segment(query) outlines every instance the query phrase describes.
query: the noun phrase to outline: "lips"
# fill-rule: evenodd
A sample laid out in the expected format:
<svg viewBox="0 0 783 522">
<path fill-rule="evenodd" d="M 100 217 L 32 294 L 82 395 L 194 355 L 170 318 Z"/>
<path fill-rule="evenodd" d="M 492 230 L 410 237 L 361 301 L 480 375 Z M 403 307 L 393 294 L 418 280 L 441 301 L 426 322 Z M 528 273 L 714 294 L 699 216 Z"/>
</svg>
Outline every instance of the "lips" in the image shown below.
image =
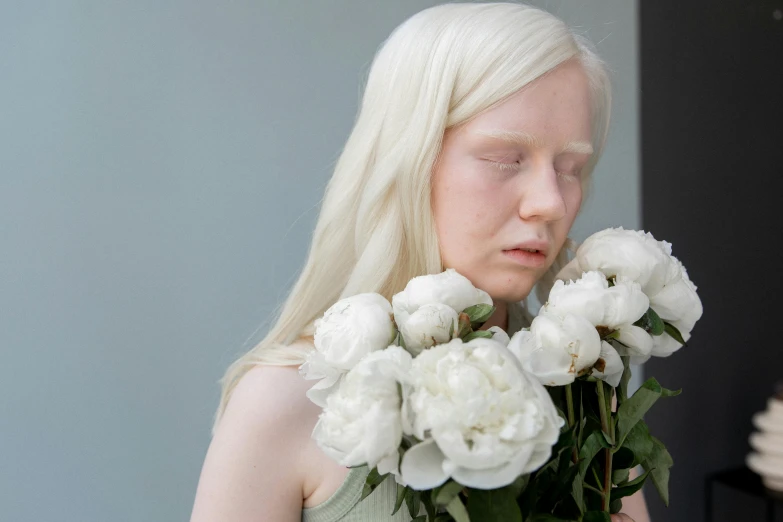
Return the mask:
<svg viewBox="0 0 783 522">
<path fill-rule="evenodd" d="M 515 245 L 506 251 L 518 250 L 541 254 L 546 257 L 548 253 L 549 249 L 549 243 L 544 241 L 534 240 L 529 240 Z"/>
<path fill-rule="evenodd" d="M 528 268 L 539 268 L 545 266 L 547 258 L 545 254 L 539 251 L 533 251 L 526 247 L 523 249 L 514 249 L 504 250 L 503 254 L 517 263 Z"/>
</svg>

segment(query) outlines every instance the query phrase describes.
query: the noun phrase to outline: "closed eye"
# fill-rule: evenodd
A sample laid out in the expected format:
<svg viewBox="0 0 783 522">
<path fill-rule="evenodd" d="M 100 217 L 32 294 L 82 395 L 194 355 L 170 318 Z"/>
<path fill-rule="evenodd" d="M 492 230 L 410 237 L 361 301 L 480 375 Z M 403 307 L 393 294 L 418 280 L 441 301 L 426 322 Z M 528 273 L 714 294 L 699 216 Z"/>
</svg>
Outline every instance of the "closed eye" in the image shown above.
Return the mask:
<svg viewBox="0 0 783 522">
<path fill-rule="evenodd" d="M 557 175 L 565 181 L 571 183 L 579 180 L 581 176 L 581 172 L 579 171 L 562 172 L 558 171 Z"/>
<path fill-rule="evenodd" d="M 489 160 L 485 160 L 497 168 L 504 171 L 518 171 L 521 167 L 521 161 L 516 161 L 512 163 L 500 162 Z M 556 171 L 557 176 L 563 179 L 567 182 L 574 182 L 580 178 L 580 171 L 572 171 L 566 172 L 560 171 Z"/>
<path fill-rule="evenodd" d="M 490 160 L 486 160 L 491 164 L 501 170 L 508 171 L 518 171 L 521 167 L 521 161 L 516 161 L 512 163 L 499 162 Z"/>
</svg>

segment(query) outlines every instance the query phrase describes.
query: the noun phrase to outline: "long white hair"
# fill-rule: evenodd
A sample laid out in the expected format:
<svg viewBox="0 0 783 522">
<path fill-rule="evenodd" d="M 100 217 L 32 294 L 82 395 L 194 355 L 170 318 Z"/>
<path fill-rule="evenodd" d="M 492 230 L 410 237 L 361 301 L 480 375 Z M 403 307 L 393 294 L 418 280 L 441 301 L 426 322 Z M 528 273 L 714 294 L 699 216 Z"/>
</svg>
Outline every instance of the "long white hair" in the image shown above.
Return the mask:
<svg viewBox="0 0 783 522">
<path fill-rule="evenodd" d="M 295 365 L 303 363 L 307 348 L 294 340 L 312 335 L 314 321 L 340 298 L 365 292 L 376 292 L 390 299 L 415 276 L 437 273 L 443 270 L 430 202 L 430 178 L 446 129 L 460 125 L 506 100 L 512 94 L 567 60 L 577 58 L 588 75 L 592 102 L 592 136 L 595 154 L 583 171 L 583 190 L 588 190 L 590 176 L 603 148 L 608 130 L 611 94 L 606 69 L 588 42 L 547 11 L 516 3 L 463 3 L 439 5 L 419 12 L 397 27 L 377 52 L 370 69 L 358 117 L 327 186 L 305 266 L 265 338 L 234 362 L 221 379 L 222 391 L 213 429 L 217 426 L 237 381 L 255 365 Z M 559 253 L 554 264 L 535 287 L 542 303 L 560 267 L 567 261 L 570 240 Z M 526 315 L 525 301 L 513 304 L 510 313 Z"/>
</svg>

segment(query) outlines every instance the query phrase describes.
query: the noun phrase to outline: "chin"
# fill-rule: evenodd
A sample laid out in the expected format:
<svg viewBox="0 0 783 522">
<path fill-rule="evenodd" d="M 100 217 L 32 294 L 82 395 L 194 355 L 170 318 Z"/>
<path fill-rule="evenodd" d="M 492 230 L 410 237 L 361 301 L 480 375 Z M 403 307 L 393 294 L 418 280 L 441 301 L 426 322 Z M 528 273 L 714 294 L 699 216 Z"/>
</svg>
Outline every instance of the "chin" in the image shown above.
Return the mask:
<svg viewBox="0 0 783 522">
<path fill-rule="evenodd" d="M 536 280 L 532 276 L 528 278 L 522 278 L 518 275 L 510 276 L 499 281 L 494 281 L 485 288 L 482 288 L 489 294 L 493 301 L 510 302 L 517 302 L 521 301 L 527 297 L 534 287 Z"/>
</svg>

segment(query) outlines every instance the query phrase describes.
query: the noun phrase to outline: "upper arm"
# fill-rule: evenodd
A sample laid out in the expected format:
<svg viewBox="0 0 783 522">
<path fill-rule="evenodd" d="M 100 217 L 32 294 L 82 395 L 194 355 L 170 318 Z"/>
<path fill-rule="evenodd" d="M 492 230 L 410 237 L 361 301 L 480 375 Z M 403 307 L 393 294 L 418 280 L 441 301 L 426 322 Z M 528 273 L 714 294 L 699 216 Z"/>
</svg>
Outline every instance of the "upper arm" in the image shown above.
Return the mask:
<svg viewBox="0 0 783 522">
<path fill-rule="evenodd" d="M 239 382 L 233 392 L 211 442 L 202 468 L 190 522 L 210 521 L 241 522 L 272 520 L 284 522 L 301 521 L 303 472 L 299 460 L 300 450 L 310 436 L 303 418 L 307 413 L 304 395 L 303 381 L 294 368 L 259 366 L 249 371 Z"/>
</svg>

